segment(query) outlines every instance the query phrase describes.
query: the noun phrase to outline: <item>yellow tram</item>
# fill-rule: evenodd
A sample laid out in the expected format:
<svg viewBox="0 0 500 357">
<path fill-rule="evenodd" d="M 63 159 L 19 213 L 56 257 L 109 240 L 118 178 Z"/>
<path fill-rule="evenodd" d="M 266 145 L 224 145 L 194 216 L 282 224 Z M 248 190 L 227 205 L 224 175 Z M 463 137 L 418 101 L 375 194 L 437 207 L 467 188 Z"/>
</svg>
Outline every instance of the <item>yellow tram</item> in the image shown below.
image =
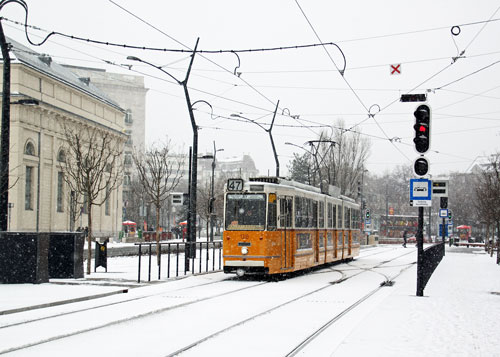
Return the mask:
<svg viewBox="0 0 500 357">
<path fill-rule="evenodd" d="M 279 274 L 297 271 L 341 260 L 351 260 L 360 253 L 360 207 L 353 199 L 339 195 L 339 190 L 331 186 L 329 194 L 323 194 L 319 188 L 274 177 L 252 178 L 248 181 L 240 179 L 229 179 L 225 187 L 223 249 L 224 273 L 235 273 L 241 276 L 248 273 L 259 274 Z"/>
</svg>

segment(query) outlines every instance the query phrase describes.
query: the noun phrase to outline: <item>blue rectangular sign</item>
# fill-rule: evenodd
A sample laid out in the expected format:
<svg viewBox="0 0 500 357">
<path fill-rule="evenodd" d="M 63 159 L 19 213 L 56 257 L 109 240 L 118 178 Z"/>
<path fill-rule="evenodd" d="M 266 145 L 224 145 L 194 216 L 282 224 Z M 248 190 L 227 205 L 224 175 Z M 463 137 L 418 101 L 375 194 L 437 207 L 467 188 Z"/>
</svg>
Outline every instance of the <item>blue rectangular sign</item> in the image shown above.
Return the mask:
<svg viewBox="0 0 500 357">
<path fill-rule="evenodd" d="M 431 196 L 432 192 L 431 187 L 431 180 L 425 179 L 410 179 L 410 200 L 415 201 L 427 201 L 431 200 Z"/>
</svg>

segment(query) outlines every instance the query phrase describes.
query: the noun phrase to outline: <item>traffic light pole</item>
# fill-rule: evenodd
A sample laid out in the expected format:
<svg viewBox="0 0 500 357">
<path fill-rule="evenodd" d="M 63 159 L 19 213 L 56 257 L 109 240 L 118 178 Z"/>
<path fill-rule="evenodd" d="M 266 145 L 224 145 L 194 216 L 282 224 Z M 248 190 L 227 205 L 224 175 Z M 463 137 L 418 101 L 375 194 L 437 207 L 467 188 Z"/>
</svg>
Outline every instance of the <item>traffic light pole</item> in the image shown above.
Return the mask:
<svg viewBox="0 0 500 357">
<path fill-rule="evenodd" d="M 423 237 L 424 209 L 423 207 L 419 207 L 418 221 L 418 225 L 416 237 L 417 245 L 417 285 L 416 296 L 423 296 L 424 284 L 424 269 L 423 262 L 424 258 L 423 243 Z"/>
<path fill-rule="evenodd" d="M 444 247 L 445 241 L 445 219 L 443 216 L 442 221 L 442 243 Z M 443 248 L 443 254 L 445 254 L 445 250 Z"/>
</svg>

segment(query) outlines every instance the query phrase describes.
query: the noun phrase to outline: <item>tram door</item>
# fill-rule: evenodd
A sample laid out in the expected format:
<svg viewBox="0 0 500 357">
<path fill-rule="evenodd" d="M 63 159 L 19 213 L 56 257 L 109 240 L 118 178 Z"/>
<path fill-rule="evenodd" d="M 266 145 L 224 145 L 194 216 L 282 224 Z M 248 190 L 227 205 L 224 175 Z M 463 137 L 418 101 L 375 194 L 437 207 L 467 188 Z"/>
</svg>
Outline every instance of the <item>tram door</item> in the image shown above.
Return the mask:
<svg viewBox="0 0 500 357">
<path fill-rule="evenodd" d="M 281 236 L 281 253 L 282 269 L 288 268 L 292 266 L 292 241 L 293 237 L 292 224 L 293 220 L 292 207 L 293 199 L 289 196 L 280 196 L 279 201 L 280 214 L 279 216 Z"/>
</svg>

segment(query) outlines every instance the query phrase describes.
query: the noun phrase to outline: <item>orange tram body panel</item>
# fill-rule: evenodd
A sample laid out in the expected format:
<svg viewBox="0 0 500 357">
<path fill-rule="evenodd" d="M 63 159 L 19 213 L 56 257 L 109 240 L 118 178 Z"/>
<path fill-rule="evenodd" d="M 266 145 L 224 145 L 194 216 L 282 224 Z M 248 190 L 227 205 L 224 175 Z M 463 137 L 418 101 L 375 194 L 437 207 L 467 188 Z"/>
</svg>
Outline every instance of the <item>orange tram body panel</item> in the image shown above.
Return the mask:
<svg viewBox="0 0 500 357">
<path fill-rule="evenodd" d="M 245 274 L 280 274 L 298 271 L 342 260 L 350 260 L 359 255 L 360 245 L 360 207 L 354 200 L 334 192 L 323 194 L 318 188 L 273 177 L 252 178 L 247 183 L 240 179 L 229 179 L 225 187 L 223 249 L 224 273 L 235 273 L 241 276 Z"/>
</svg>

